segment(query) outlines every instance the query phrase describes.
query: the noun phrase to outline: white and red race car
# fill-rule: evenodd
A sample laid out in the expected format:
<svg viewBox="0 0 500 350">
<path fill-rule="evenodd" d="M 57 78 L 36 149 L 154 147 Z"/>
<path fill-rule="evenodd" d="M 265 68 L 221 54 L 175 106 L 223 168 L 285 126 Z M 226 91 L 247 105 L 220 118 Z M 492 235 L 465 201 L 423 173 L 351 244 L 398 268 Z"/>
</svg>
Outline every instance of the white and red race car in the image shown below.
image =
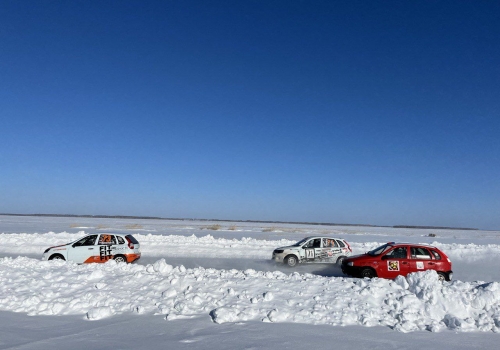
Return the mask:
<svg viewBox="0 0 500 350">
<path fill-rule="evenodd" d="M 307 237 L 296 243 L 290 246 L 282 247 L 278 248 L 273 251 L 272 260 L 283 263 L 288 266 L 293 267 L 300 263 L 334 263 L 341 265 L 344 258 L 348 257 L 352 254 L 352 250 L 349 244 L 343 239 L 331 237 L 315 236 Z"/>
<path fill-rule="evenodd" d="M 131 263 L 138 260 L 141 255 L 139 242 L 130 234 L 116 234 L 104 233 L 102 234 L 90 234 L 76 241 L 62 245 L 48 248 L 43 252 L 42 260 L 58 260 L 56 259 L 71 261 L 78 263 L 103 263 L 113 258 L 117 262 L 124 262 Z"/>
</svg>

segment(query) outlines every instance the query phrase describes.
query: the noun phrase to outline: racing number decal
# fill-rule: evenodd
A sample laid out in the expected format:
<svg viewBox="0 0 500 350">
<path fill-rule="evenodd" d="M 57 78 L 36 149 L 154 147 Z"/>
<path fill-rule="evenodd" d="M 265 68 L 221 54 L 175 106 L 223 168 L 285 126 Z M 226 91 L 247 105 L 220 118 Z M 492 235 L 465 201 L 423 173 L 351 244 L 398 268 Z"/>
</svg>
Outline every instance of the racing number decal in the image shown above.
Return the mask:
<svg viewBox="0 0 500 350">
<path fill-rule="evenodd" d="M 424 263 L 422 262 L 416 262 L 416 268 L 422 270 L 424 269 Z"/>
<path fill-rule="evenodd" d="M 111 246 L 100 246 L 100 260 L 106 260 L 110 259 L 112 255 L 111 252 Z"/>
<path fill-rule="evenodd" d="M 400 261 L 388 261 L 387 263 L 388 271 L 400 271 L 399 262 Z"/>
<path fill-rule="evenodd" d="M 99 242 L 99 244 L 106 243 L 110 243 L 108 244 L 112 243 L 111 239 L 111 235 L 107 235 L 103 234 L 104 235 L 101 235 Z"/>
<path fill-rule="evenodd" d="M 315 257 L 315 250 L 313 249 L 305 249 L 306 257 L 306 259 L 314 259 Z"/>
</svg>

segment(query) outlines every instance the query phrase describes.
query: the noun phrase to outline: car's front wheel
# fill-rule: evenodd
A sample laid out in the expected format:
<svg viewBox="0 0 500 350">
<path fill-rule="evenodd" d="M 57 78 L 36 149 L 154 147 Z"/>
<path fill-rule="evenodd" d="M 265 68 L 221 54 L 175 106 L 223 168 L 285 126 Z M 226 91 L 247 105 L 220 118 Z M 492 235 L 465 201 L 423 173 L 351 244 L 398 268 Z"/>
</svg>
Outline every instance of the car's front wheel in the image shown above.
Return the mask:
<svg viewBox="0 0 500 350">
<path fill-rule="evenodd" d="M 298 260 L 296 256 L 294 255 L 287 255 L 289 256 L 285 257 L 284 262 L 287 266 L 292 267 L 296 266 L 298 262 Z"/>
<path fill-rule="evenodd" d="M 65 258 L 60 254 L 54 254 L 50 256 L 48 260 L 65 260 Z"/>
<path fill-rule="evenodd" d="M 116 255 L 114 258 L 114 260 L 118 263 L 127 262 L 126 257 L 122 255 Z"/>
<path fill-rule="evenodd" d="M 337 259 L 336 264 L 340 266 L 345 258 L 345 256 L 341 256 Z"/>
<path fill-rule="evenodd" d="M 376 273 L 370 268 L 365 268 L 361 270 L 361 277 L 364 278 L 371 278 L 376 277 Z"/>
</svg>

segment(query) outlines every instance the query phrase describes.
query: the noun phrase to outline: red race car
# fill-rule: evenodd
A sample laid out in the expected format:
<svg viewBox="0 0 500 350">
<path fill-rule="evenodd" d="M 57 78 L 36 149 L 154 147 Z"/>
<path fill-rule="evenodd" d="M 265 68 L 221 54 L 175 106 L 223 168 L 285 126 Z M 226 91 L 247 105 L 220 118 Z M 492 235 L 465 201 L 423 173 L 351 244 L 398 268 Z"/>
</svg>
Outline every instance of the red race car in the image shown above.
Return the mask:
<svg viewBox="0 0 500 350">
<path fill-rule="evenodd" d="M 452 264 L 449 258 L 440 250 L 433 246 L 423 244 L 401 243 L 390 242 L 362 255 L 353 256 L 344 259 L 341 267 L 344 274 L 359 277 L 366 277 L 370 278 L 375 277 L 393 279 L 400 275 L 405 276 L 409 273 L 428 270 L 435 270 L 438 274 L 440 280 L 450 281 L 452 278 Z"/>
</svg>

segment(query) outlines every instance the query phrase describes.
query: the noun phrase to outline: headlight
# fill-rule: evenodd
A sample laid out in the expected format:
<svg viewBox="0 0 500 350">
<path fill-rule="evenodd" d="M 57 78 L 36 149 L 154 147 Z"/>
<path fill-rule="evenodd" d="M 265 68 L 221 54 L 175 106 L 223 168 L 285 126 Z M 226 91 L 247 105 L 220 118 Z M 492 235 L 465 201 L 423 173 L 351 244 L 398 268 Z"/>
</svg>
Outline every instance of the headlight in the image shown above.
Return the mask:
<svg viewBox="0 0 500 350">
<path fill-rule="evenodd" d="M 51 248 L 47 248 L 44 252 L 44 254 L 50 251 Z"/>
<path fill-rule="evenodd" d="M 347 265 L 350 266 L 354 266 L 354 263 L 352 262 L 348 262 Z"/>
<path fill-rule="evenodd" d="M 279 254 L 284 252 L 285 251 L 281 249 L 279 250 L 274 250 L 275 255 L 276 254 Z"/>
</svg>

